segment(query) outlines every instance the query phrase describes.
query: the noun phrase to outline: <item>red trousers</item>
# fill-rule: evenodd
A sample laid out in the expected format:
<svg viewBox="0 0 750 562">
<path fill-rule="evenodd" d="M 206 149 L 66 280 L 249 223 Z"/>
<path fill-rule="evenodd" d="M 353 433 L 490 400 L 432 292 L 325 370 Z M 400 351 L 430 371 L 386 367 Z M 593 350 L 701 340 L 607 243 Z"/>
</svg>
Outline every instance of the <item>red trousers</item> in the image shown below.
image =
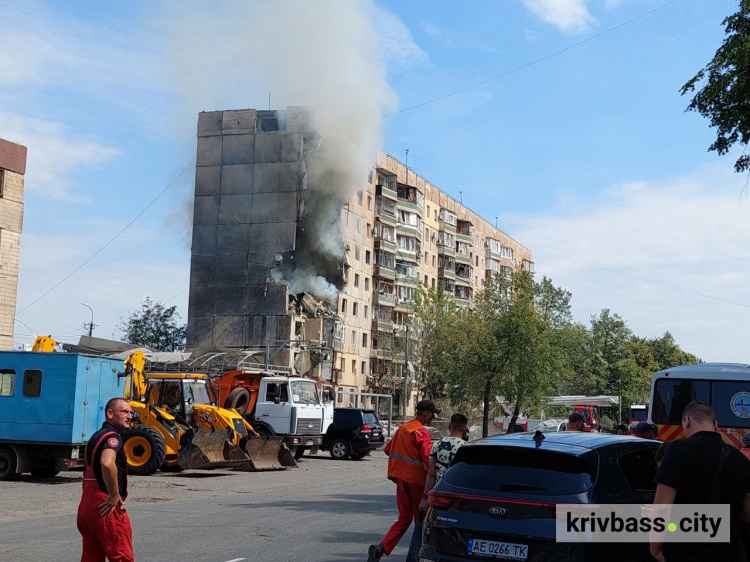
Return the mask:
<svg viewBox="0 0 750 562">
<path fill-rule="evenodd" d="M 105 558 L 112 562 L 134 562 L 134 553 L 132 543 L 132 531 L 129 517 L 125 509 L 119 508 L 106 517 L 100 517 L 98 512 L 100 504 L 107 498 L 107 494 L 102 491 L 95 479 L 84 479 L 83 486 L 83 494 L 78 510 L 77 523 L 78 529 L 83 538 L 83 548 L 81 562 L 105 562 Z"/>
<path fill-rule="evenodd" d="M 398 519 L 392 526 L 381 542 L 385 552 L 388 556 L 393 550 L 411 525 L 412 521 L 416 522 L 419 517 L 419 508 L 424 490 L 424 485 L 420 485 L 407 482 L 397 479 L 396 481 L 397 489 L 396 496 L 399 515 Z"/>
</svg>

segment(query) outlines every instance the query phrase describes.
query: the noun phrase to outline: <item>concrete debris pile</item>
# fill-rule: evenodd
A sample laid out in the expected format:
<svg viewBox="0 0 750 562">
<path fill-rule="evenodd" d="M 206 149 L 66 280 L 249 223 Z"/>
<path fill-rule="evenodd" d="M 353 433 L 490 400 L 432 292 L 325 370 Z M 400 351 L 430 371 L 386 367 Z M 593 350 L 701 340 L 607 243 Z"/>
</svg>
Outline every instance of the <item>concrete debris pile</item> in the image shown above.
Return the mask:
<svg viewBox="0 0 750 562">
<path fill-rule="evenodd" d="M 293 314 L 309 317 L 313 317 L 318 318 L 324 316 L 335 316 L 335 313 L 327 302 L 316 299 L 312 294 L 305 292 L 289 295 L 289 312 Z"/>
</svg>

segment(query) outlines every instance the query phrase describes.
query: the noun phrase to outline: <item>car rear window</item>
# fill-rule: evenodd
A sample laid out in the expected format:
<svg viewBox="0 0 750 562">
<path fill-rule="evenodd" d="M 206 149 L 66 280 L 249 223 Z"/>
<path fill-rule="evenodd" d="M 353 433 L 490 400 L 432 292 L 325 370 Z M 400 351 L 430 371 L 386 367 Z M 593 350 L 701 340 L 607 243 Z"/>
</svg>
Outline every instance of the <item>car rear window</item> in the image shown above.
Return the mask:
<svg viewBox="0 0 750 562">
<path fill-rule="evenodd" d="M 363 412 L 365 425 L 366 424 L 371 425 L 376 425 L 379 423 L 377 418 L 374 413 L 368 412 Z"/>
<path fill-rule="evenodd" d="M 586 460 L 572 455 L 544 450 L 482 445 L 464 447 L 459 450 L 450 468 L 443 477 L 447 484 L 464 488 L 494 492 L 541 493 L 559 495 L 580 493 L 589 489 L 593 486 L 594 469 Z"/>
</svg>

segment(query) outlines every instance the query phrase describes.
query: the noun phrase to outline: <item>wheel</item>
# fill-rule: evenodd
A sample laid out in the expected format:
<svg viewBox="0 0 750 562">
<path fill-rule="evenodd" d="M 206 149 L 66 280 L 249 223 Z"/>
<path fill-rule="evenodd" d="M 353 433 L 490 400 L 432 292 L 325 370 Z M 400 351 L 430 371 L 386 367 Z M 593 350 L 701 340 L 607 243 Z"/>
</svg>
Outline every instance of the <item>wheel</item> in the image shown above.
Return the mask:
<svg viewBox="0 0 750 562">
<path fill-rule="evenodd" d="M 369 454 L 369 453 L 370 452 L 367 451 L 363 452 L 353 452 L 350 454 L 350 458 L 354 460 L 360 460 Z"/>
<path fill-rule="evenodd" d="M 248 390 L 244 388 L 239 387 L 232 390 L 227 397 L 224 404 L 224 408 L 229 409 L 234 409 L 238 411 L 240 415 L 244 416 L 249 406 L 250 400 L 250 394 Z"/>
<path fill-rule="evenodd" d="M 124 449 L 127 459 L 129 473 L 135 475 L 148 475 L 153 474 L 163 465 L 166 454 L 165 441 L 158 431 L 151 427 L 138 424 L 123 435 L 124 441 Z"/>
<path fill-rule="evenodd" d="M 304 454 L 306 450 L 304 446 L 297 446 L 294 451 L 294 455 L 293 455 L 295 460 L 299 460 Z"/>
<path fill-rule="evenodd" d="M 336 439 L 330 444 L 329 450 L 331 457 L 335 459 L 341 460 L 349 458 L 351 451 L 349 443 L 345 440 L 341 439 Z"/>
<path fill-rule="evenodd" d="M 0 481 L 7 480 L 14 480 L 18 479 L 20 475 L 16 473 L 17 461 L 17 457 L 15 451 L 9 447 L 0 447 Z"/>
<path fill-rule="evenodd" d="M 253 426 L 253 428 L 260 436 L 265 437 L 269 437 L 274 435 L 273 431 L 271 429 L 264 425 L 261 425 L 257 426 Z M 252 424 L 248 419 L 248 423 Z"/>
<path fill-rule="evenodd" d="M 30 475 L 34 478 L 40 479 L 51 478 L 57 475 L 60 471 L 55 468 L 55 463 L 54 459 L 44 459 L 48 462 L 39 462 L 34 464 L 30 470 Z"/>
</svg>

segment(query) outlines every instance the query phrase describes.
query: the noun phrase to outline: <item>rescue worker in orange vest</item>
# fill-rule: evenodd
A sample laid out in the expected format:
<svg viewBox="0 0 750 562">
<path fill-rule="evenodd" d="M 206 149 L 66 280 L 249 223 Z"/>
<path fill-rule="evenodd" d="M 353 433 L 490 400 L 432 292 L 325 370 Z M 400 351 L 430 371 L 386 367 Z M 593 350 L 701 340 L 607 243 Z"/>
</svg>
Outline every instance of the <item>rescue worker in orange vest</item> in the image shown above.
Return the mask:
<svg viewBox="0 0 750 562">
<path fill-rule="evenodd" d="M 107 402 L 105 409 L 106 420 L 98 431 L 88 441 L 85 452 L 85 467 L 82 498 L 78 508 L 77 525 L 83 539 L 83 548 L 81 562 L 105 562 L 105 558 L 112 562 L 133 562 L 132 530 L 128 514 L 122 507 L 127 495 L 127 460 L 123 447 L 121 433 L 129 428 L 133 413 L 128 402 L 122 398 L 113 398 Z"/>
<path fill-rule="evenodd" d="M 379 545 L 370 545 L 368 552 L 368 562 L 378 562 L 384 554 L 389 556 L 412 523 L 419 519 L 419 506 L 423 497 L 424 487 L 429 467 L 429 457 L 432 446 L 429 432 L 426 428 L 440 411 L 431 400 L 421 400 L 416 407 L 416 417 L 399 427 L 384 449 L 389 458 L 388 465 L 388 478 L 397 484 L 396 497 L 399 516 Z"/>
</svg>

